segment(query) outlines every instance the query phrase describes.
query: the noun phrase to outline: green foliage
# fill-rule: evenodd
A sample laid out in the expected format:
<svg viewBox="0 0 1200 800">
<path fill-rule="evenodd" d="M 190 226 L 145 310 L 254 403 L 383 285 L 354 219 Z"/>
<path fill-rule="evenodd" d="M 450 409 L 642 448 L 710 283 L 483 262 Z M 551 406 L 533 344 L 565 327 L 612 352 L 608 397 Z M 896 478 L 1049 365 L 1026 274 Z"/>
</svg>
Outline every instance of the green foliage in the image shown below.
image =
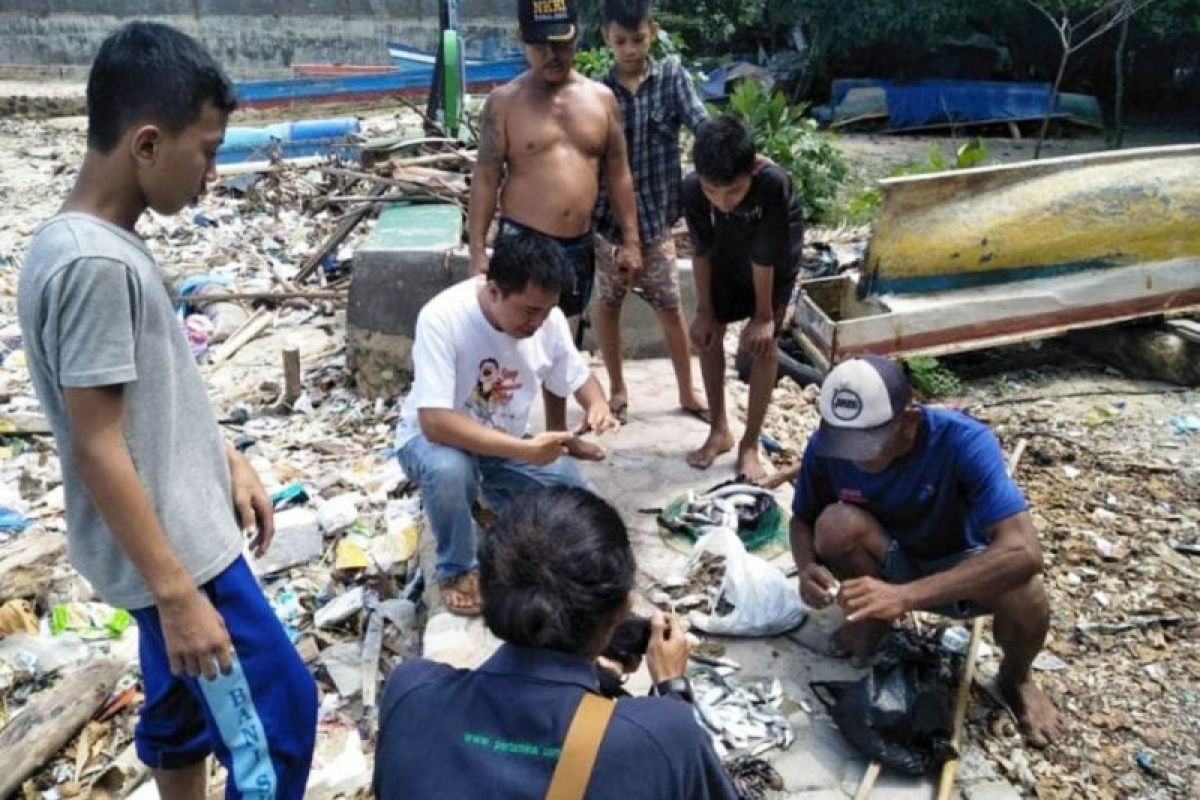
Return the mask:
<svg viewBox="0 0 1200 800">
<path fill-rule="evenodd" d="M 930 143 L 926 160 L 918 162 L 912 162 L 893 168 L 890 173 L 891 177 L 929 174 L 957 169 L 966 169 L 984 165 L 988 158 L 987 148 L 983 141 L 977 137 L 969 140 L 956 149 L 954 162 L 950 163 L 942 153 L 937 143 Z M 876 215 L 882 203 L 882 190 L 877 186 L 871 186 L 854 195 L 846 205 L 846 216 L 851 223 L 862 223 L 872 220 Z"/>
<path fill-rule="evenodd" d="M 593 79 L 601 79 L 610 69 L 615 60 L 610 48 L 602 44 L 596 47 L 581 49 L 576 52 L 575 67 L 581 74 Z M 660 27 L 657 37 L 651 46 L 651 56 L 659 61 L 671 57 L 683 58 L 688 50 L 683 38 Z"/>
<path fill-rule="evenodd" d="M 954 373 L 944 366 L 935 358 L 927 356 L 916 356 L 904 360 L 913 387 L 929 398 L 946 397 L 961 395 L 964 389 L 962 382 Z"/>
<path fill-rule="evenodd" d="M 670 25 L 673 30 L 678 29 L 685 39 L 694 47 L 727 45 L 734 36 L 752 29 L 764 20 L 764 3 L 759 0 L 665 0 L 657 6 L 656 15 L 661 23 Z"/>
<path fill-rule="evenodd" d="M 598 80 L 608 73 L 614 61 L 611 49 L 606 46 L 595 47 L 576 51 L 574 66 L 579 72 L 587 77 Z"/>
<path fill-rule="evenodd" d="M 729 110 L 746 122 L 753 132 L 758 151 L 791 173 L 810 222 L 829 222 L 837 192 L 848 171 L 840 153 L 827 136 L 819 133 L 816 120 L 803 117 L 807 104 L 792 105 L 781 91 L 770 93 L 755 81 L 746 80 L 739 83 L 730 97 Z"/>
</svg>

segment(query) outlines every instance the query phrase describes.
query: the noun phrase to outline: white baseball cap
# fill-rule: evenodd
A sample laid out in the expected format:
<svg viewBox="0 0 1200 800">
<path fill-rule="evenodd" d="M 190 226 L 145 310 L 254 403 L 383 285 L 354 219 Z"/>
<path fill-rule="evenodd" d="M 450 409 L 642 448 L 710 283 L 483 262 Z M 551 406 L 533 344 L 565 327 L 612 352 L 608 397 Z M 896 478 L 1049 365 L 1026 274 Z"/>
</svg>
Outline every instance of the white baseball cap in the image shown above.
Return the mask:
<svg viewBox="0 0 1200 800">
<path fill-rule="evenodd" d="M 853 461 L 869 461 L 879 456 L 890 437 L 911 397 L 911 387 L 902 367 L 889 359 L 872 355 L 845 360 L 832 369 L 823 382 L 819 402 L 821 421 L 816 448 L 816 455 Z"/>
</svg>

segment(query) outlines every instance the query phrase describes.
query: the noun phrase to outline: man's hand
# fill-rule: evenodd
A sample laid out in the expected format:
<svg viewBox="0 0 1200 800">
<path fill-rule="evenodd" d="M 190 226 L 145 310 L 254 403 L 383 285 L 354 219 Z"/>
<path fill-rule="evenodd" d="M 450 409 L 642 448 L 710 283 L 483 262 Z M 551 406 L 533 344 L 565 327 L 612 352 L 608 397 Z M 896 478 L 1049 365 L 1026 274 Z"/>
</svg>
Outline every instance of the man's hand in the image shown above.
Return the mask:
<svg viewBox="0 0 1200 800">
<path fill-rule="evenodd" d="M 486 275 L 488 270 L 488 261 L 486 253 L 481 247 L 479 252 L 472 252 L 470 258 L 470 276 L 473 277 L 480 275 Z"/>
<path fill-rule="evenodd" d="M 232 494 L 235 512 L 243 532 L 253 530 L 255 534 L 251 544 L 255 557 L 262 557 L 269 548 L 274 536 L 273 506 L 257 474 L 242 454 L 230 446 L 227 455 L 230 469 Z"/>
<path fill-rule="evenodd" d="M 576 431 L 576 436 L 591 432 L 602 434 L 620 429 L 620 422 L 612 413 L 610 407 L 606 401 L 600 400 L 591 404 L 585 411 L 585 418 Z"/>
<path fill-rule="evenodd" d="M 231 655 L 232 644 L 224 622 L 207 597 L 196 587 L 188 587 L 177 599 L 159 600 L 157 607 L 166 648 L 172 673 L 177 676 L 187 675 L 194 678 L 202 674 L 210 680 L 216 677 L 218 666 L 222 674 L 229 674 L 232 667 Z"/>
<path fill-rule="evenodd" d="M 716 336 L 718 326 L 714 316 L 710 313 L 698 311 L 691 325 L 690 334 L 692 343 L 698 350 L 707 352 L 717 345 Z"/>
<path fill-rule="evenodd" d="M 538 466 L 544 466 L 552 463 L 567 452 L 567 444 L 573 435 L 565 431 L 548 431 L 522 441 L 524 452 L 523 460 Z"/>
<path fill-rule="evenodd" d="M 799 585 L 801 598 L 808 607 L 815 609 L 821 609 L 827 607 L 832 601 L 832 592 L 838 585 L 838 581 L 827 568 L 814 562 L 807 565 L 801 572 Z"/>
<path fill-rule="evenodd" d="M 690 648 L 686 636 L 686 632 L 683 622 L 678 616 L 665 614 L 661 611 L 655 611 L 651 619 L 651 633 L 646 655 L 647 667 L 654 684 L 685 676 Z"/>
<path fill-rule="evenodd" d="M 911 610 L 903 584 L 891 584 L 872 577 L 862 577 L 845 581 L 841 586 L 840 601 L 847 614 L 847 621 L 854 622 L 871 619 L 891 622 Z"/>
<path fill-rule="evenodd" d="M 622 245 L 617 248 L 616 261 L 617 269 L 624 273 L 631 280 L 639 274 L 643 267 L 640 244 L 635 243 L 628 245 Z"/>
<path fill-rule="evenodd" d="M 767 356 L 776 345 L 775 340 L 775 327 L 773 319 L 763 320 L 752 318 L 747 324 L 743 334 L 744 349 L 752 358 L 761 358 Z"/>
</svg>

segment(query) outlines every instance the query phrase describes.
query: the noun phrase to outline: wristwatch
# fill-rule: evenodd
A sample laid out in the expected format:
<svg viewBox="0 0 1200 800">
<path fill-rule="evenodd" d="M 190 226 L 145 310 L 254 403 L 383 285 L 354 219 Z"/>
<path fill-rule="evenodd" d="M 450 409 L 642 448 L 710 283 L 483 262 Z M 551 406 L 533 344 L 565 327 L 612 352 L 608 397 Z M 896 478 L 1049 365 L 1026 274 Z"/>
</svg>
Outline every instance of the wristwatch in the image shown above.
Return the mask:
<svg viewBox="0 0 1200 800">
<path fill-rule="evenodd" d="M 672 695 L 677 697 L 688 703 L 693 703 L 693 697 L 692 688 L 689 679 L 685 676 L 680 676 L 657 683 L 653 687 L 653 693 L 662 696 L 667 696 Z"/>
</svg>

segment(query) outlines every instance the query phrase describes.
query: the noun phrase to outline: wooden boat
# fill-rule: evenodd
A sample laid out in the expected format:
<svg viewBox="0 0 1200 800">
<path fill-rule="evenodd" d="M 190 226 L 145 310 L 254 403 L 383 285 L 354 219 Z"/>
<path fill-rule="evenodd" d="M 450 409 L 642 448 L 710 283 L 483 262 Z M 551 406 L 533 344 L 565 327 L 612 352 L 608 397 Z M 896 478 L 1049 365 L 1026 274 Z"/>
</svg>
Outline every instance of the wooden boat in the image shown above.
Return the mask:
<svg viewBox="0 0 1200 800">
<path fill-rule="evenodd" d="M 830 364 L 857 353 L 909 355 L 957 352 L 1059 334 L 1069 330 L 1138 318 L 1200 311 L 1200 225 L 1200 144 L 1109 152 L 885 180 L 882 212 L 860 274 L 807 281 L 797 306 L 796 324 L 813 357 Z"/>
</svg>

